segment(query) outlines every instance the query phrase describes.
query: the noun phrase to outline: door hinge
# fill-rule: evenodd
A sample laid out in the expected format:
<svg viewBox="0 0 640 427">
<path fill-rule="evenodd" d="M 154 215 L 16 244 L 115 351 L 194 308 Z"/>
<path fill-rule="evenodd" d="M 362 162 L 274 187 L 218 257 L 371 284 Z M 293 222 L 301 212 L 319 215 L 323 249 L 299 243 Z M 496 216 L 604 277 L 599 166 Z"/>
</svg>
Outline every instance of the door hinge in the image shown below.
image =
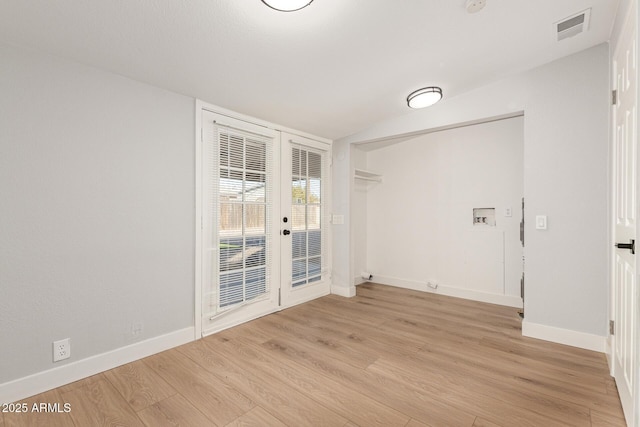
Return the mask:
<svg viewBox="0 0 640 427">
<path fill-rule="evenodd" d="M 617 90 L 613 90 L 612 93 L 612 105 L 617 105 Z"/>
<path fill-rule="evenodd" d="M 203 138 L 203 128 L 201 128 L 201 143 L 202 143 L 204 139 Z"/>
<path fill-rule="evenodd" d="M 610 320 L 609 325 L 609 329 L 610 335 L 615 335 L 615 322 L 614 320 Z"/>
<path fill-rule="evenodd" d="M 278 289 L 278 306 L 281 306 L 281 289 L 282 288 Z"/>
</svg>

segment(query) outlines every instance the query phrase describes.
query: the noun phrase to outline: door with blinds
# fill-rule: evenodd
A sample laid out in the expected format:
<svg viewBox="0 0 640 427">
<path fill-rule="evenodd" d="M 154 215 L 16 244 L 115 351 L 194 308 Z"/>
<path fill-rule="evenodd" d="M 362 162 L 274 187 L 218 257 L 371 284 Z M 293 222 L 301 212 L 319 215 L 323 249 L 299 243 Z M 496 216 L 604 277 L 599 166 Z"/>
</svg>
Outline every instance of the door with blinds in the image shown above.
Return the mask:
<svg viewBox="0 0 640 427">
<path fill-rule="evenodd" d="M 196 307 L 202 335 L 207 335 L 276 311 L 330 293 L 330 285 L 328 217 L 329 171 L 330 145 L 325 143 L 289 134 L 203 109 L 201 119 L 201 146 L 197 148 L 199 163 L 199 230 L 196 237 L 197 248 Z"/>
<path fill-rule="evenodd" d="M 206 335 L 277 310 L 279 305 L 280 278 L 279 273 L 280 245 L 277 221 L 279 206 L 279 177 L 275 174 L 279 167 L 278 133 L 273 130 L 203 110 L 202 128 L 202 334 Z"/>
<path fill-rule="evenodd" d="M 330 282 L 328 252 L 328 193 L 330 188 L 329 175 L 329 156 L 328 145 L 310 139 L 283 133 L 281 148 L 282 171 L 281 198 L 281 252 L 282 306 L 290 306 L 328 294 L 330 290 Z"/>
</svg>

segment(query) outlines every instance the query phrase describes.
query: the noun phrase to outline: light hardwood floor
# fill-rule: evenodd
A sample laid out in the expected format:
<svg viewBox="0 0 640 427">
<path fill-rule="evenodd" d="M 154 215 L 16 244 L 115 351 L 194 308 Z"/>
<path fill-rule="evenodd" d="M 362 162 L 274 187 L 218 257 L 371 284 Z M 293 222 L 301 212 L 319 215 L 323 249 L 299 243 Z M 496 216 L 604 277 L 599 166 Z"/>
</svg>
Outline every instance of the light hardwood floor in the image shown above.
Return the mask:
<svg viewBox="0 0 640 427">
<path fill-rule="evenodd" d="M 72 404 L 70 413 L 50 414 L 3 414 L 0 427 L 27 426 L 337 426 L 466 426 L 470 427 L 553 426 L 624 426 L 620 403 L 603 354 L 521 337 L 521 324 L 516 309 L 372 284 L 359 285 L 356 298 L 328 296 L 237 327 L 25 400 L 30 406 L 35 402 Z"/>
</svg>

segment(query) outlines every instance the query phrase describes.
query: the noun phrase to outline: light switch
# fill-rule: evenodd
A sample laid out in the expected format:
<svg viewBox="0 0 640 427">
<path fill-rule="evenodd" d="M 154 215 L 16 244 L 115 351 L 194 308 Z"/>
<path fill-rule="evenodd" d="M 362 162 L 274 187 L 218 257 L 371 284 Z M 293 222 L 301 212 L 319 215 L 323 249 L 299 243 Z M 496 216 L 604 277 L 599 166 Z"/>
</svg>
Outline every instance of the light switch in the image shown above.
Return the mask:
<svg viewBox="0 0 640 427">
<path fill-rule="evenodd" d="M 341 215 L 336 214 L 332 215 L 332 224 L 337 225 L 343 225 L 344 223 L 344 215 Z"/>
<path fill-rule="evenodd" d="M 509 207 L 508 207 L 504 209 L 504 216 L 507 217 L 512 217 L 512 209 Z"/>
<path fill-rule="evenodd" d="M 541 230 L 546 230 L 547 228 L 547 216 L 545 215 L 537 215 L 536 218 L 536 229 Z"/>
</svg>

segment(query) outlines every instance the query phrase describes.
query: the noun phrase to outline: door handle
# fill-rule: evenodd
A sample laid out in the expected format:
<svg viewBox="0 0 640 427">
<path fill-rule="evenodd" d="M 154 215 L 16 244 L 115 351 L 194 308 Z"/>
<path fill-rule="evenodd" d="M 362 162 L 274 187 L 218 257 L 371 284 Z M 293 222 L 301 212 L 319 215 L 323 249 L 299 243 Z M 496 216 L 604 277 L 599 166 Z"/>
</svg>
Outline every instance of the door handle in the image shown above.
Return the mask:
<svg viewBox="0 0 640 427">
<path fill-rule="evenodd" d="M 615 246 L 616 248 L 621 249 L 627 249 L 631 250 L 631 254 L 635 254 L 635 240 L 633 239 L 630 240 L 631 243 L 616 243 Z"/>
<path fill-rule="evenodd" d="M 282 234 L 286 236 L 290 234 L 291 233 L 290 230 L 284 229 L 282 232 Z"/>
</svg>

